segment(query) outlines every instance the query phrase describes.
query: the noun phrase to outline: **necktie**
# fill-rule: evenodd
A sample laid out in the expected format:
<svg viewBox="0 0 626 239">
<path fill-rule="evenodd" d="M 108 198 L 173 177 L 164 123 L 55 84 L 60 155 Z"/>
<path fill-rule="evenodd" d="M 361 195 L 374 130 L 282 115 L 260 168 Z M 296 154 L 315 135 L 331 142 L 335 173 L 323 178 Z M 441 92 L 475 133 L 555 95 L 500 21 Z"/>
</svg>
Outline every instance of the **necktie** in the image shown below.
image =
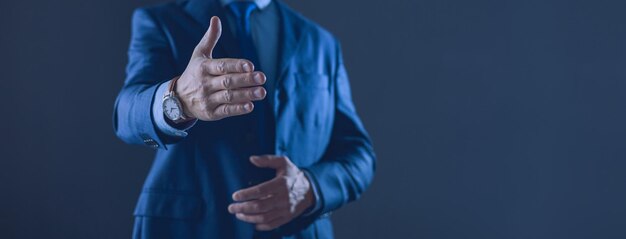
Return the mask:
<svg viewBox="0 0 626 239">
<path fill-rule="evenodd" d="M 250 15 L 257 7 L 256 3 L 249 1 L 235 1 L 228 5 L 234 16 L 236 21 L 236 36 L 242 57 L 253 62 L 257 71 L 261 70 L 259 61 L 256 52 L 256 48 L 254 45 L 251 32 Z M 268 124 L 268 117 L 269 109 L 268 98 L 255 102 L 254 110 L 251 115 L 256 121 L 257 130 L 259 142 L 258 142 L 261 152 L 258 153 L 269 153 L 274 150 L 271 150 L 268 140 L 269 139 Z"/>
<path fill-rule="evenodd" d="M 236 37 L 242 57 L 251 61 L 252 61 L 255 66 L 255 70 L 260 71 L 260 63 L 257 56 L 256 48 L 254 45 L 251 32 L 250 20 L 250 16 L 253 11 L 257 9 L 257 5 L 253 2 L 247 1 L 235 1 L 228 5 L 234 16 L 236 21 Z M 256 127 L 255 131 L 257 135 L 257 145 L 251 146 L 254 148 L 258 148 L 258 154 L 269 154 L 273 153 L 273 134 L 270 133 L 273 128 L 270 124 L 272 115 L 268 97 L 272 96 L 269 90 L 265 100 L 253 102 L 255 105 L 254 110 L 249 116 L 256 121 L 253 125 L 257 126 Z"/>
<path fill-rule="evenodd" d="M 253 62 L 257 68 L 260 66 L 258 60 L 255 47 L 251 36 L 250 17 L 251 13 L 257 8 L 256 4 L 254 2 L 244 1 L 235 1 L 228 5 L 230 9 L 235 17 L 236 21 L 236 37 L 242 54 L 244 58 L 249 60 Z"/>
<path fill-rule="evenodd" d="M 251 33 L 250 19 L 250 15 L 257 7 L 254 2 L 246 1 L 235 1 L 228 5 L 236 20 L 236 37 L 242 57 L 251 61 L 255 66 L 255 70 L 260 71 L 260 63 L 257 56 Z M 258 135 L 256 144 L 253 148 L 259 147 L 258 154 L 269 154 L 273 153 L 273 134 L 270 134 L 270 130 L 273 129 L 270 124 L 271 109 L 267 98 L 263 100 L 255 102 L 254 111 L 249 115 L 257 121 L 253 124 L 257 127 L 256 131 Z M 273 170 L 255 168 L 255 175 L 247 175 L 253 177 L 254 185 L 272 178 L 275 173 Z M 263 238 L 271 238 L 271 233 L 256 231 L 254 237 Z M 268 97 L 271 95 L 268 90 Z"/>
</svg>

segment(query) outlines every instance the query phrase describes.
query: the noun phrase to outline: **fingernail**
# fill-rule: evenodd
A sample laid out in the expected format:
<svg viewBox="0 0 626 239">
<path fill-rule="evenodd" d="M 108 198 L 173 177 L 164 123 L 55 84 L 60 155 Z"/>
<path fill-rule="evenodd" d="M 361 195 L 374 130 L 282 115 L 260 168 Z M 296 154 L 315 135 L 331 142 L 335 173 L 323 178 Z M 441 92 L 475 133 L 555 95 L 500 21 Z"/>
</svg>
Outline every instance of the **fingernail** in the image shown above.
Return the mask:
<svg viewBox="0 0 626 239">
<path fill-rule="evenodd" d="M 244 109 L 247 111 L 253 110 L 252 109 L 252 104 L 251 103 L 247 103 L 244 105 Z"/>
<path fill-rule="evenodd" d="M 252 71 L 252 68 L 250 64 L 248 63 L 244 63 L 243 65 L 243 69 L 245 72 L 249 72 Z"/>
<path fill-rule="evenodd" d="M 258 88 L 254 90 L 254 94 L 256 98 L 261 98 L 265 95 L 263 95 L 263 90 L 260 88 Z"/>
<path fill-rule="evenodd" d="M 254 77 L 256 83 L 259 84 L 263 84 L 264 82 L 264 80 L 261 74 L 262 73 L 256 73 Z"/>
</svg>

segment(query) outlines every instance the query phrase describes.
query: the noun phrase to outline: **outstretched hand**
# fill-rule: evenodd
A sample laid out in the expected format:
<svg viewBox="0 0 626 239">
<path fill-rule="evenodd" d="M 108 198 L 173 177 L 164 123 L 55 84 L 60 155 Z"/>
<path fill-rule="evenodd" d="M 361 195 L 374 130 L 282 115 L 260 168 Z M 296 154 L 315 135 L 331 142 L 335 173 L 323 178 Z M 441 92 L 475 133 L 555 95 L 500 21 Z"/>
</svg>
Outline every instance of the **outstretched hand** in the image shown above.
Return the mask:
<svg viewBox="0 0 626 239">
<path fill-rule="evenodd" d="M 266 82 L 266 76 L 261 72 L 255 72 L 253 63 L 244 59 L 233 59 L 229 58 L 213 59 L 213 51 L 221 35 L 222 28 L 220 19 L 212 16 L 209 28 L 199 43 L 195 48 L 188 65 L 178 81 L 175 90 L 183 105 L 185 115 L 191 118 L 207 121 L 213 121 L 233 116 L 246 114 L 252 112 L 254 106 L 252 102 L 264 99 L 267 91 L 261 86 Z"/>
</svg>

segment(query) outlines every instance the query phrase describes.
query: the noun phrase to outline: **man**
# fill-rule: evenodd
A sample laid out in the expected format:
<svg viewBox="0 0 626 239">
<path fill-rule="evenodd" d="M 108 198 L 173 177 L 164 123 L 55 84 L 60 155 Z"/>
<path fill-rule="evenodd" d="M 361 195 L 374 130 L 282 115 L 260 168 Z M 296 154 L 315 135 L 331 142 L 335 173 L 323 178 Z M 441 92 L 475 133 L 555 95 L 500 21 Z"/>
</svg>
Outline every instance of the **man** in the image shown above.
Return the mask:
<svg viewBox="0 0 626 239">
<path fill-rule="evenodd" d="M 158 151 L 135 210 L 134 238 L 333 238 L 329 213 L 358 198 L 371 183 L 375 166 L 375 158 L 369 138 L 355 111 L 338 42 L 327 32 L 278 1 L 190 0 L 135 10 L 133 17 L 127 78 L 115 104 L 114 125 L 117 136 L 129 144 L 144 144 Z"/>
</svg>

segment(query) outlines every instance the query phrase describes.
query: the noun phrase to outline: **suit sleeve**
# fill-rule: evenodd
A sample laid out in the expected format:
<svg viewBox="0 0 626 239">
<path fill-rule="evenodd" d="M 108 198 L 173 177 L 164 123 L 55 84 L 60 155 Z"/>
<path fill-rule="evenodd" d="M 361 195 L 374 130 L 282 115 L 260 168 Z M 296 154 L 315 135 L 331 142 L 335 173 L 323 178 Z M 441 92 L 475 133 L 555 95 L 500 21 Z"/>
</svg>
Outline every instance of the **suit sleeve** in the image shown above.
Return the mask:
<svg viewBox="0 0 626 239">
<path fill-rule="evenodd" d="M 154 119 L 152 104 L 161 103 L 156 101 L 155 95 L 160 85 L 174 77 L 176 73 L 171 49 L 163 31 L 159 28 L 157 23 L 145 9 L 137 9 L 134 13 L 132 19 L 132 34 L 128 52 L 128 64 L 126 69 L 127 77 L 115 103 L 113 118 L 114 128 L 117 136 L 125 142 L 131 144 L 142 144 L 154 148 L 164 147 L 178 141 L 183 138 L 164 134 L 159 131 Z"/>
<path fill-rule="evenodd" d="M 346 204 L 359 198 L 372 181 L 375 169 L 375 156 L 370 139 L 361 121 L 357 115 L 351 96 L 351 92 L 347 73 L 343 63 L 340 47 L 337 46 L 336 71 L 334 77 L 336 103 L 335 108 L 335 116 L 332 133 L 329 145 L 321 161 L 304 170 L 308 171 L 316 188 L 320 205 L 319 212 L 313 213 L 318 215 L 330 212 Z"/>
</svg>

